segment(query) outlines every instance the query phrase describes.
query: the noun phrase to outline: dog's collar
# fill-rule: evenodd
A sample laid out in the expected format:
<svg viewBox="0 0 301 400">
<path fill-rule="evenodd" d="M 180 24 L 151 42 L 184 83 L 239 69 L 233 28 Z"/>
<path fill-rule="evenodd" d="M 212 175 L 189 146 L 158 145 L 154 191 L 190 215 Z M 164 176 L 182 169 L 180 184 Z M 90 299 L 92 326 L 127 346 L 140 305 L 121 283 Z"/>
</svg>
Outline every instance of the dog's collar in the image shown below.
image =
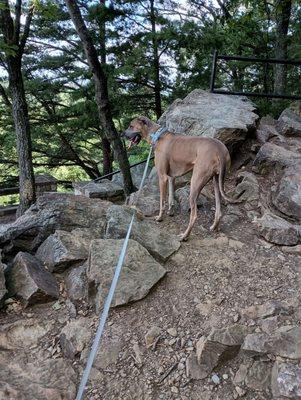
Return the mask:
<svg viewBox="0 0 301 400">
<path fill-rule="evenodd" d="M 158 130 L 151 134 L 150 135 L 151 139 L 151 143 L 153 147 L 155 147 L 158 141 L 162 135 L 168 131 L 169 130 L 165 127 L 160 127 Z"/>
</svg>

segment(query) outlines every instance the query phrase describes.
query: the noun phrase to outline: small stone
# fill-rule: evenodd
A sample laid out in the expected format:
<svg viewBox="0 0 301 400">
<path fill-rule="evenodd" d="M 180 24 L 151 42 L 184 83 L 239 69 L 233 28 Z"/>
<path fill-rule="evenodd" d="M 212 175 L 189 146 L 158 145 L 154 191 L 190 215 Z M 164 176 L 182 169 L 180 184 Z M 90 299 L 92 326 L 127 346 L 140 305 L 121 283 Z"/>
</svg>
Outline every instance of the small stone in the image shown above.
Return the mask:
<svg viewBox="0 0 301 400">
<path fill-rule="evenodd" d="M 176 328 L 171 328 L 167 329 L 168 334 L 174 337 L 178 336 L 177 335 L 177 331 Z"/>
<path fill-rule="evenodd" d="M 239 397 L 243 397 L 246 393 L 246 390 L 242 388 L 241 388 L 238 386 L 236 386 L 235 389 Z"/>
<path fill-rule="evenodd" d="M 217 385 L 220 383 L 220 379 L 218 375 L 217 374 L 213 374 L 211 378 L 212 382 Z"/>
<path fill-rule="evenodd" d="M 176 394 L 179 393 L 179 389 L 175 386 L 172 386 L 171 388 L 171 392 Z"/>
<path fill-rule="evenodd" d="M 179 370 L 181 370 L 185 369 L 185 364 L 181 362 L 179 362 L 178 367 Z"/>
<path fill-rule="evenodd" d="M 226 380 L 229 378 L 229 375 L 227 374 L 223 374 L 222 377 L 225 381 Z"/>
<path fill-rule="evenodd" d="M 151 347 L 155 341 L 158 336 L 159 336 L 161 332 L 161 328 L 160 328 L 157 326 L 153 326 L 153 327 L 149 329 L 145 336 L 145 340 L 147 348 Z"/>
</svg>

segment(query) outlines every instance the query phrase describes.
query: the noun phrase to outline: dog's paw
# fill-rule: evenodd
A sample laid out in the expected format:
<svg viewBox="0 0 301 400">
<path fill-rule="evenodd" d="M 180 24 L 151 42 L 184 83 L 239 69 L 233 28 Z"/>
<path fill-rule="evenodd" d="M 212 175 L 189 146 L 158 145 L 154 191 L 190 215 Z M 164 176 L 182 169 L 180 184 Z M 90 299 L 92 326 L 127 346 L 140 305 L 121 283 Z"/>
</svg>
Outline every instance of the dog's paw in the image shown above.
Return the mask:
<svg viewBox="0 0 301 400">
<path fill-rule="evenodd" d="M 174 216 L 174 209 L 172 208 L 168 210 L 167 211 L 167 215 L 170 216 Z"/>
<path fill-rule="evenodd" d="M 163 221 L 163 217 L 159 215 L 155 217 L 154 216 L 154 220 L 157 222 L 159 222 Z"/>
<path fill-rule="evenodd" d="M 185 234 L 179 234 L 181 235 L 177 235 L 178 240 L 181 242 L 187 241 L 188 240 L 188 236 L 183 235 Z"/>
</svg>

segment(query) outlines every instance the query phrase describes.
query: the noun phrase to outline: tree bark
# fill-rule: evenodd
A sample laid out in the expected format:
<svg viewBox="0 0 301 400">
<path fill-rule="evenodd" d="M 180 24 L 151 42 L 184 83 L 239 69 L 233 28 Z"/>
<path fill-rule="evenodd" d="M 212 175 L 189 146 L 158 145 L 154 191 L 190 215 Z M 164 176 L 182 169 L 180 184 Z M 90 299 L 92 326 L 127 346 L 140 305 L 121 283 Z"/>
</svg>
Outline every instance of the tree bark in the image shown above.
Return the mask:
<svg viewBox="0 0 301 400">
<path fill-rule="evenodd" d="M 290 18 L 291 12 L 292 0 L 276 0 L 275 5 L 276 36 L 275 51 L 275 58 L 282 59 L 286 59 L 287 57 L 288 40 L 287 37 Z M 287 73 L 287 66 L 282 64 L 275 64 L 274 71 L 274 92 L 277 94 L 284 94 L 285 92 Z"/>
<path fill-rule="evenodd" d="M 20 37 L 21 0 L 18 0 L 16 4 L 16 19 L 14 22 L 11 16 L 8 0 L 0 0 L 1 10 L 0 9 L 1 24 L 1 28 L 5 43 L 8 46 L 14 45 L 13 52 L 6 53 L 6 59 L 9 81 L 9 88 L 12 100 L 11 105 L 16 135 L 17 151 L 18 152 L 20 200 L 17 216 L 21 215 L 35 202 L 35 192 L 34 175 L 32 161 L 32 154 L 30 129 L 28 111 L 21 68 L 21 62 L 24 49 L 29 32 L 32 10 L 30 10 L 26 20 L 23 34 L 21 38 Z"/>
<path fill-rule="evenodd" d="M 95 87 L 95 97 L 98 109 L 100 123 L 107 139 L 112 145 L 115 156 L 119 164 L 123 177 L 125 194 L 129 194 L 134 191 L 134 188 L 131 176 L 127 154 L 120 137 L 117 132 L 112 119 L 111 109 L 109 101 L 107 81 L 106 76 L 98 58 L 96 50 L 84 21 L 77 3 L 75 0 L 65 0 L 70 15 L 74 25 L 83 45 L 86 56 L 93 75 Z"/>
<path fill-rule="evenodd" d="M 154 84 L 155 106 L 155 112 L 158 120 L 162 114 L 161 98 L 161 94 L 160 71 L 160 64 L 158 48 L 158 43 L 156 29 L 156 18 L 154 4 L 154 0 L 150 0 L 150 15 L 152 35 L 153 57 L 154 80 Z"/>
</svg>

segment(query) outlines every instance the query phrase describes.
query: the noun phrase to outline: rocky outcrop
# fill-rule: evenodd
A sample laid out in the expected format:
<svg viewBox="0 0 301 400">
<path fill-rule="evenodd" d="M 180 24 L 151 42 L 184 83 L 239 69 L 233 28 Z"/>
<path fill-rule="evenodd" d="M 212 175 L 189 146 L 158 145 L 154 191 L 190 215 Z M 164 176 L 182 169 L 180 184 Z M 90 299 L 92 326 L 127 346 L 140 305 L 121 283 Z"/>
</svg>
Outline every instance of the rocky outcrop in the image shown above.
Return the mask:
<svg viewBox="0 0 301 400">
<path fill-rule="evenodd" d="M 104 179 L 98 182 L 76 182 L 73 184 L 74 190 L 74 195 L 82 195 L 91 198 L 97 198 L 114 202 L 115 201 L 119 201 L 124 199 L 124 191 L 122 186 L 116 182 Z"/>
<path fill-rule="evenodd" d="M 113 307 L 125 304 L 132 301 L 139 300 L 146 296 L 152 287 L 165 275 L 166 271 L 160 264 L 153 259 L 145 248 L 134 240 L 130 238 L 122 270 L 112 303 Z M 87 275 L 90 286 L 90 296 L 95 298 L 96 309 L 98 310 L 102 307 L 113 277 L 115 269 L 122 246 L 123 240 L 108 239 L 104 240 L 92 240 L 87 270 Z"/>
<path fill-rule="evenodd" d="M 52 274 L 43 267 L 38 259 L 27 253 L 19 252 L 15 258 L 11 269 L 8 274 L 8 285 L 10 296 L 15 296 L 23 301 L 26 306 L 38 303 L 43 303 L 55 300 L 59 297 L 59 288 L 55 278 L 54 278 Z"/>
<path fill-rule="evenodd" d="M 88 257 L 89 246 L 92 239 L 91 235 L 84 235 L 78 230 L 74 230 L 71 232 L 60 230 L 56 230 L 54 234 L 50 235 L 41 245 L 37 250 L 36 256 L 47 268 L 51 272 L 61 272 L 73 265 L 85 261 Z"/>
<path fill-rule="evenodd" d="M 298 221 L 301 221 L 301 164 L 300 166 L 292 167 L 286 170 L 277 187 L 276 192 L 273 197 L 273 203 L 277 209 L 281 211 L 285 215 L 292 217 Z"/>
<path fill-rule="evenodd" d="M 83 196 L 76 196 L 71 194 L 55 193 L 47 193 L 37 199 L 36 204 L 31 207 L 28 211 L 13 223 L 4 225 L 0 225 L 0 245 L 6 252 L 19 250 L 32 251 L 36 250 L 38 247 L 47 237 L 58 229 L 70 231 L 76 228 L 88 228 L 94 231 L 97 235 L 102 236 L 104 232 L 106 211 L 112 203 L 97 199 L 90 199 Z"/>
<path fill-rule="evenodd" d="M 211 93 L 197 88 L 182 100 L 178 99 L 172 103 L 158 121 L 161 125 L 166 126 L 170 131 L 190 135 L 210 137 L 219 139 L 223 142 L 231 149 L 244 140 L 250 130 L 255 129 L 255 125 L 258 117 L 255 113 L 255 107 L 251 101 L 244 97 L 222 95 Z"/>
<path fill-rule="evenodd" d="M 297 111 L 290 108 L 288 108 L 283 111 L 278 119 L 281 131 L 283 134 L 288 136 L 292 135 L 301 136 L 301 114 L 297 112 Z"/>
<path fill-rule="evenodd" d="M 243 171 L 238 174 L 237 178 L 239 181 L 238 185 L 235 187 L 235 191 L 236 197 L 243 201 L 254 202 L 258 201 L 259 197 L 259 192 L 260 192 L 258 179 L 257 178 L 253 173 L 247 171 Z"/>
<path fill-rule="evenodd" d="M 280 170 L 286 167 L 294 166 L 297 164 L 301 164 L 301 154 L 272 143 L 265 143 L 260 149 L 257 154 L 254 160 L 253 164 L 254 170 L 263 174 L 268 172 L 275 168 Z"/>
<path fill-rule="evenodd" d="M 131 238 L 132 238 L 143 246 L 156 258 L 165 261 L 176 251 L 180 248 L 180 243 L 174 235 L 164 232 L 152 221 L 143 220 L 143 221 L 136 218 L 132 228 Z M 106 238 L 124 238 L 126 234 L 131 218 L 133 212 L 130 208 L 114 205 L 107 210 L 107 219 Z"/>
<path fill-rule="evenodd" d="M 291 246 L 297 244 L 299 240 L 299 235 L 297 227 L 292 224 L 284 219 L 277 216 L 266 211 L 261 218 L 256 221 L 257 226 L 260 234 L 269 242 L 280 245 L 286 245 Z"/>
<path fill-rule="evenodd" d="M 265 143 L 274 137 L 278 137 L 281 141 L 281 136 L 279 130 L 278 121 L 269 116 L 265 117 L 262 117 L 256 130 L 256 137 L 259 143 Z"/>
</svg>

